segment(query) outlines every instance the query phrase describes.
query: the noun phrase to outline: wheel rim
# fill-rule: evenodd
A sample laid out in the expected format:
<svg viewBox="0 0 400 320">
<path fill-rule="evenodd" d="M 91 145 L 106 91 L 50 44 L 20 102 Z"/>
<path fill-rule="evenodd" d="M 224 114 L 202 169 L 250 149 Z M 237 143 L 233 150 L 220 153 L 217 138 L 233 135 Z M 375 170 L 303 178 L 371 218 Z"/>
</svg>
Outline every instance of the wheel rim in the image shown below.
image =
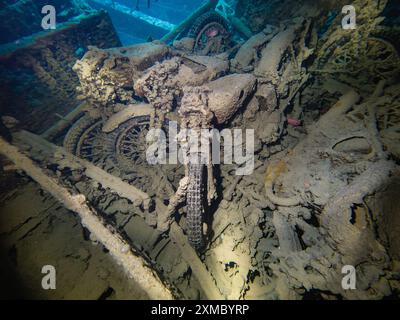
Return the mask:
<svg viewBox="0 0 400 320">
<path fill-rule="evenodd" d="M 149 126 L 150 120 L 147 118 L 140 118 L 135 121 L 125 128 L 119 135 L 116 142 L 116 152 L 117 158 L 122 160 L 123 166 L 129 168 L 130 166 L 134 167 L 140 165 L 147 165 L 146 156 L 146 136 L 149 131 Z"/>
<path fill-rule="evenodd" d="M 206 47 L 210 40 L 219 37 L 221 38 L 221 48 L 219 48 L 215 51 L 211 50 L 211 53 L 220 53 L 225 45 L 226 39 L 228 38 L 229 34 L 225 27 L 221 24 L 217 22 L 211 22 L 203 27 L 199 33 L 195 40 L 195 44 L 194 51 L 196 52 L 203 51 Z"/>
<path fill-rule="evenodd" d="M 103 124 L 103 120 L 97 121 L 84 131 L 78 142 L 76 149 L 76 155 L 86 160 L 91 161 L 95 161 L 102 157 L 103 151 L 103 145 L 99 136 L 101 136 L 101 129 Z"/>
</svg>

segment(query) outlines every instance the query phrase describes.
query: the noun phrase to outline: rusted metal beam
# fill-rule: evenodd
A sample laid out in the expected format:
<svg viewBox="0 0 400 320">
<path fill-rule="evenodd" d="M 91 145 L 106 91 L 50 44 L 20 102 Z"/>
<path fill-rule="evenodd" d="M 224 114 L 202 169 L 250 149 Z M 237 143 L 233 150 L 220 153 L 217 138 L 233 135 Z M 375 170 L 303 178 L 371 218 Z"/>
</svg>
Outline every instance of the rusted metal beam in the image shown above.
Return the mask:
<svg viewBox="0 0 400 320">
<path fill-rule="evenodd" d="M 72 168 L 78 168 L 83 170 L 86 176 L 101 184 L 104 188 L 108 188 L 122 197 L 130 200 L 137 206 L 143 205 L 145 208 L 149 206 L 151 200 L 148 194 L 133 186 L 123 181 L 119 178 L 109 173 L 87 161 L 73 155 L 63 148 L 51 143 L 39 136 L 24 130 L 16 133 L 13 136 L 16 141 L 27 144 L 35 149 L 47 154 L 53 158 L 53 161 L 61 163 L 64 165 L 68 164 Z"/>
<path fill-rule="evenodd" d="M 224 299 L 223 295 L 220 292 L 214 280 L 204 264 L 200 259 L 194 250 L 190 245 L 186 236 L 183 232 L 179 225 L 174 221 L 171 226 L 170 232 L 170 236 L 173 242 L 175 242 L 179 248 L 182 254 L 182 257 L 189 265 L 192 270 L 193 274 L 197 279 L 204 292 L 208 299 L 213 300 L 220 300 Z"/>
<path fill-rule="evenodd" d="M 60 134 L 70 126 L 80 116 L 84 113 L 87 106 L 85 103 L 81 103 L 81 104 L 71 111 L 71 112 L 64 116 L 57 122 L 52 126 L 45 131 L 41 135 L 44 139 L 51 140 L 58 136 Z"/>
<path fill-rule="evenodd" d="M 16 147 L 10 144 L 0 137 L 0 153 L 2 154 L 13 162 L 44 189 L 65 206 L 69 210 L 77 213 L 81 219 L 81 223 L 85 227 L 93 234 L 95 238 L 105 246 L 112 256 L 124 269 L 128 277 L 133 279 L 147 294 L 150 299 L 162 300 L 166 299 L 170 300 L 174 298 L 171 292 L 162 282 L 158 276 L 148 265 L 146 261 L 132 249 L 126 241 L 122 239 L 116 231 L 110 226 L 105 224 L 96 212 L 87 205 L 85 196 L 81 194 L 73 194 L 66 188 L 62 186 L 53 178 L 48 175 L 29 158 L 18 150 Z"/>
</svg>

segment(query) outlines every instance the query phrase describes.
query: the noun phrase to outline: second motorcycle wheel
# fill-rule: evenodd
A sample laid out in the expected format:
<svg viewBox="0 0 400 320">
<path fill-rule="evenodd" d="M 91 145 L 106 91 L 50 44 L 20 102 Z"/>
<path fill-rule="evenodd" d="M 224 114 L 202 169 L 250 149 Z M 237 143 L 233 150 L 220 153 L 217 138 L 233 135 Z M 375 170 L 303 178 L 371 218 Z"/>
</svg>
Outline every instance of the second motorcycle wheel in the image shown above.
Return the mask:
<svg viewBox="0 0 400 320">
<path fill-rule="evenodd" d="M 64 139 L 63 145 L 66 150 L 75 155 L 83 159 L 90 161 L 95 161 L 104 154 L 103 144 L 100 138 L 102 134 L 101 129 L 103 124 L 103 120 L 99 118 L 93 118 L 88 115 L 84 115 L 77 121 L 71 127 L 67 133 Z"/>
<path fill-rule="evenodd" d="M 230 41 L 230 30 L 228 22 L 220 15 L 213 11 L 204 14 L 197 18 L 193 25 L 188 32 L 188 37 L 196 39 L 193 49 L 194 53 L 202 55 L 210 55 L 222 53 L 227 49 Z"/>
</svg>

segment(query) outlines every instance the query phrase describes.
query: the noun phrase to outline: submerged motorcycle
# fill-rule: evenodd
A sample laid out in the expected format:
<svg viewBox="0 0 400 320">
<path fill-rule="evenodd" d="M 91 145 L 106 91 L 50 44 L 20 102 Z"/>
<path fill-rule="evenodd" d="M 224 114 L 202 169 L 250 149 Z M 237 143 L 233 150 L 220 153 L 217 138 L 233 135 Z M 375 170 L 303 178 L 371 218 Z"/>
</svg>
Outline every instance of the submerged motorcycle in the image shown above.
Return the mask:
<svg viewBox="0 0 400 320">
<path fill-rule="evenodd" d="M 122 172 L 134 177 L 134 183 L 141 188 L 154 189 L 154 181 L 149 181 L 149 176 L 165 175 L 165 185 L 169 188 L 163 195 L 157 194 L 166 200 L 175 191 L 183 173 L 180 165 L 168 172 L 161 167 L 150 166 L 146 160 L 147 133 L 154 127 L 163 128 L 167 133 L 169 119 L 179 119 L 180 127 L 195 130 L 203 128 L 211 129 L 226 123 L 242 105 L 245 99 L 255 86 L 255 78 L 249 75 L 226 75 L 230 67 L 226 56 L 222 57 L 217 54 L 225 50 L 229 33 L 228 23 L 217 12 L 213 11 L 199 17 L 188 33 L 194 40 L 192 53 L 184 53 L 174 50 L 159 42 L 148 43 L 125 48 L 105 49 L 91 48 L 74 68 L 80 79 L 79 91 L 88 105 L 87 111 L 69 130 L 64 139 L 64 147 L 73 154 L 102 165 L 111 159 L 112 165 Z M 199 163 L 187 163 L 185 173 L 189 183 L 185 197 L 187 208 L 187 235 L 192 246 L 199 250 L 205 245 L 203 229 L 204 214 L 215 197 L 215 191 L 212 161 L 208 161 Z M 195 54 L 197 52 L 207 55 Z"/>
</svg>

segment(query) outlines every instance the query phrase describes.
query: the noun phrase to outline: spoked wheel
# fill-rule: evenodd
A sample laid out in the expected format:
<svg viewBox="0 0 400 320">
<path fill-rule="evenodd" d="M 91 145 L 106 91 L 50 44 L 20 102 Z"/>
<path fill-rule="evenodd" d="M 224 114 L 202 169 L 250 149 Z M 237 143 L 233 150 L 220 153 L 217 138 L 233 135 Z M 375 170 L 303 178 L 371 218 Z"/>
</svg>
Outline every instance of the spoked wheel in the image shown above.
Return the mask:
<svg viewBox="0 0 400 320">
<path fill-rule="evenodd" d="M 373 66 L 373 71 L 383 76 L 390 76 L 394 73 L 398 71 L 400 62 L 399 56 L 397 51 L 395 47 L 390 43 L 382 39 L 378 38 L 370 37 L 367 42 L 367 45 L 365 49 L 365 59 L 370 62 Z"/>
<path fill-rule="evenodd" d="M 230 39 L 230 29 L 228 24 L 224 18 L 215 12 L 209 12 L 202 15 L 196 20 L 194 24 L 188 32 L 188 36 L 195 39 L 194 49 L 194 53 L 202 55 L 210 55 L 217 54 L 221 53 L 225 51 L 229 45 Z"/>
<path fill-rule="evenodd" d="M 319 67 L 321 70 L 326 66 L 327 70 L 331 72 L 343 72 L 353 74 L 358 74 L 358 73 L 366 70 L 373 75 L 378 75 L 382 77 L 391 77 L 399 71 L 400 60 L 397 51 L 393 45 L 386 40 L 374 37 L 369 37 L 364 41 L 360 41 L 359 43 L 349 40 L 341 45 L 335 44 L 326 49 L 326 53 L 324 57 L 320 58 Z"/>
<path fill-rule="evenodd" d="M 127 172 L 132 172 L 138 166 L 142 166 L 147 167 L 148 165 L 146 158 L 146 150 L 147 146 L 146 137 L 149 131 L 150 122 L 150 118 L 146 116 L 142 117 L 137 117 L 129 120 L 123 124 L 113 133 L 116 137 L 115 142 L 115 154 L 116 160 L 120 168 Z"/>
<path fill-rule="evenodd" d="M 78 120 L 70 129 L 66 135 L 63 144 L 65 149 L 75 155 L 83 159 L 90 161 L 97 161 L 104 155 L 104 151 L 102 137 L 102 133 L 101 129 L 103 124 L 103 120 L 98 118 L 96 119 L 89 116 L 85 115 Z"/>
<path fill-rule="evenodd" d="M 113 161 L 120 170 L 122 174 L 128 177 L 130 182 L 147 192 L 155 192 L 159 196 L 169 199 L 175 192 L 180 179 L 184 174 L 184 170 L 182 165 L 168 164 L 150 164 L 146 156 L 146 152 L 149 144 L 146 140 L 150 127 L 150 116 L 140 116 L 128 120 L 111 133 L 107 134 L 107 148 L 113 157 Z M 162 128 L 168 140 L 168 122 L 167 121 Z"/>
</svg>

